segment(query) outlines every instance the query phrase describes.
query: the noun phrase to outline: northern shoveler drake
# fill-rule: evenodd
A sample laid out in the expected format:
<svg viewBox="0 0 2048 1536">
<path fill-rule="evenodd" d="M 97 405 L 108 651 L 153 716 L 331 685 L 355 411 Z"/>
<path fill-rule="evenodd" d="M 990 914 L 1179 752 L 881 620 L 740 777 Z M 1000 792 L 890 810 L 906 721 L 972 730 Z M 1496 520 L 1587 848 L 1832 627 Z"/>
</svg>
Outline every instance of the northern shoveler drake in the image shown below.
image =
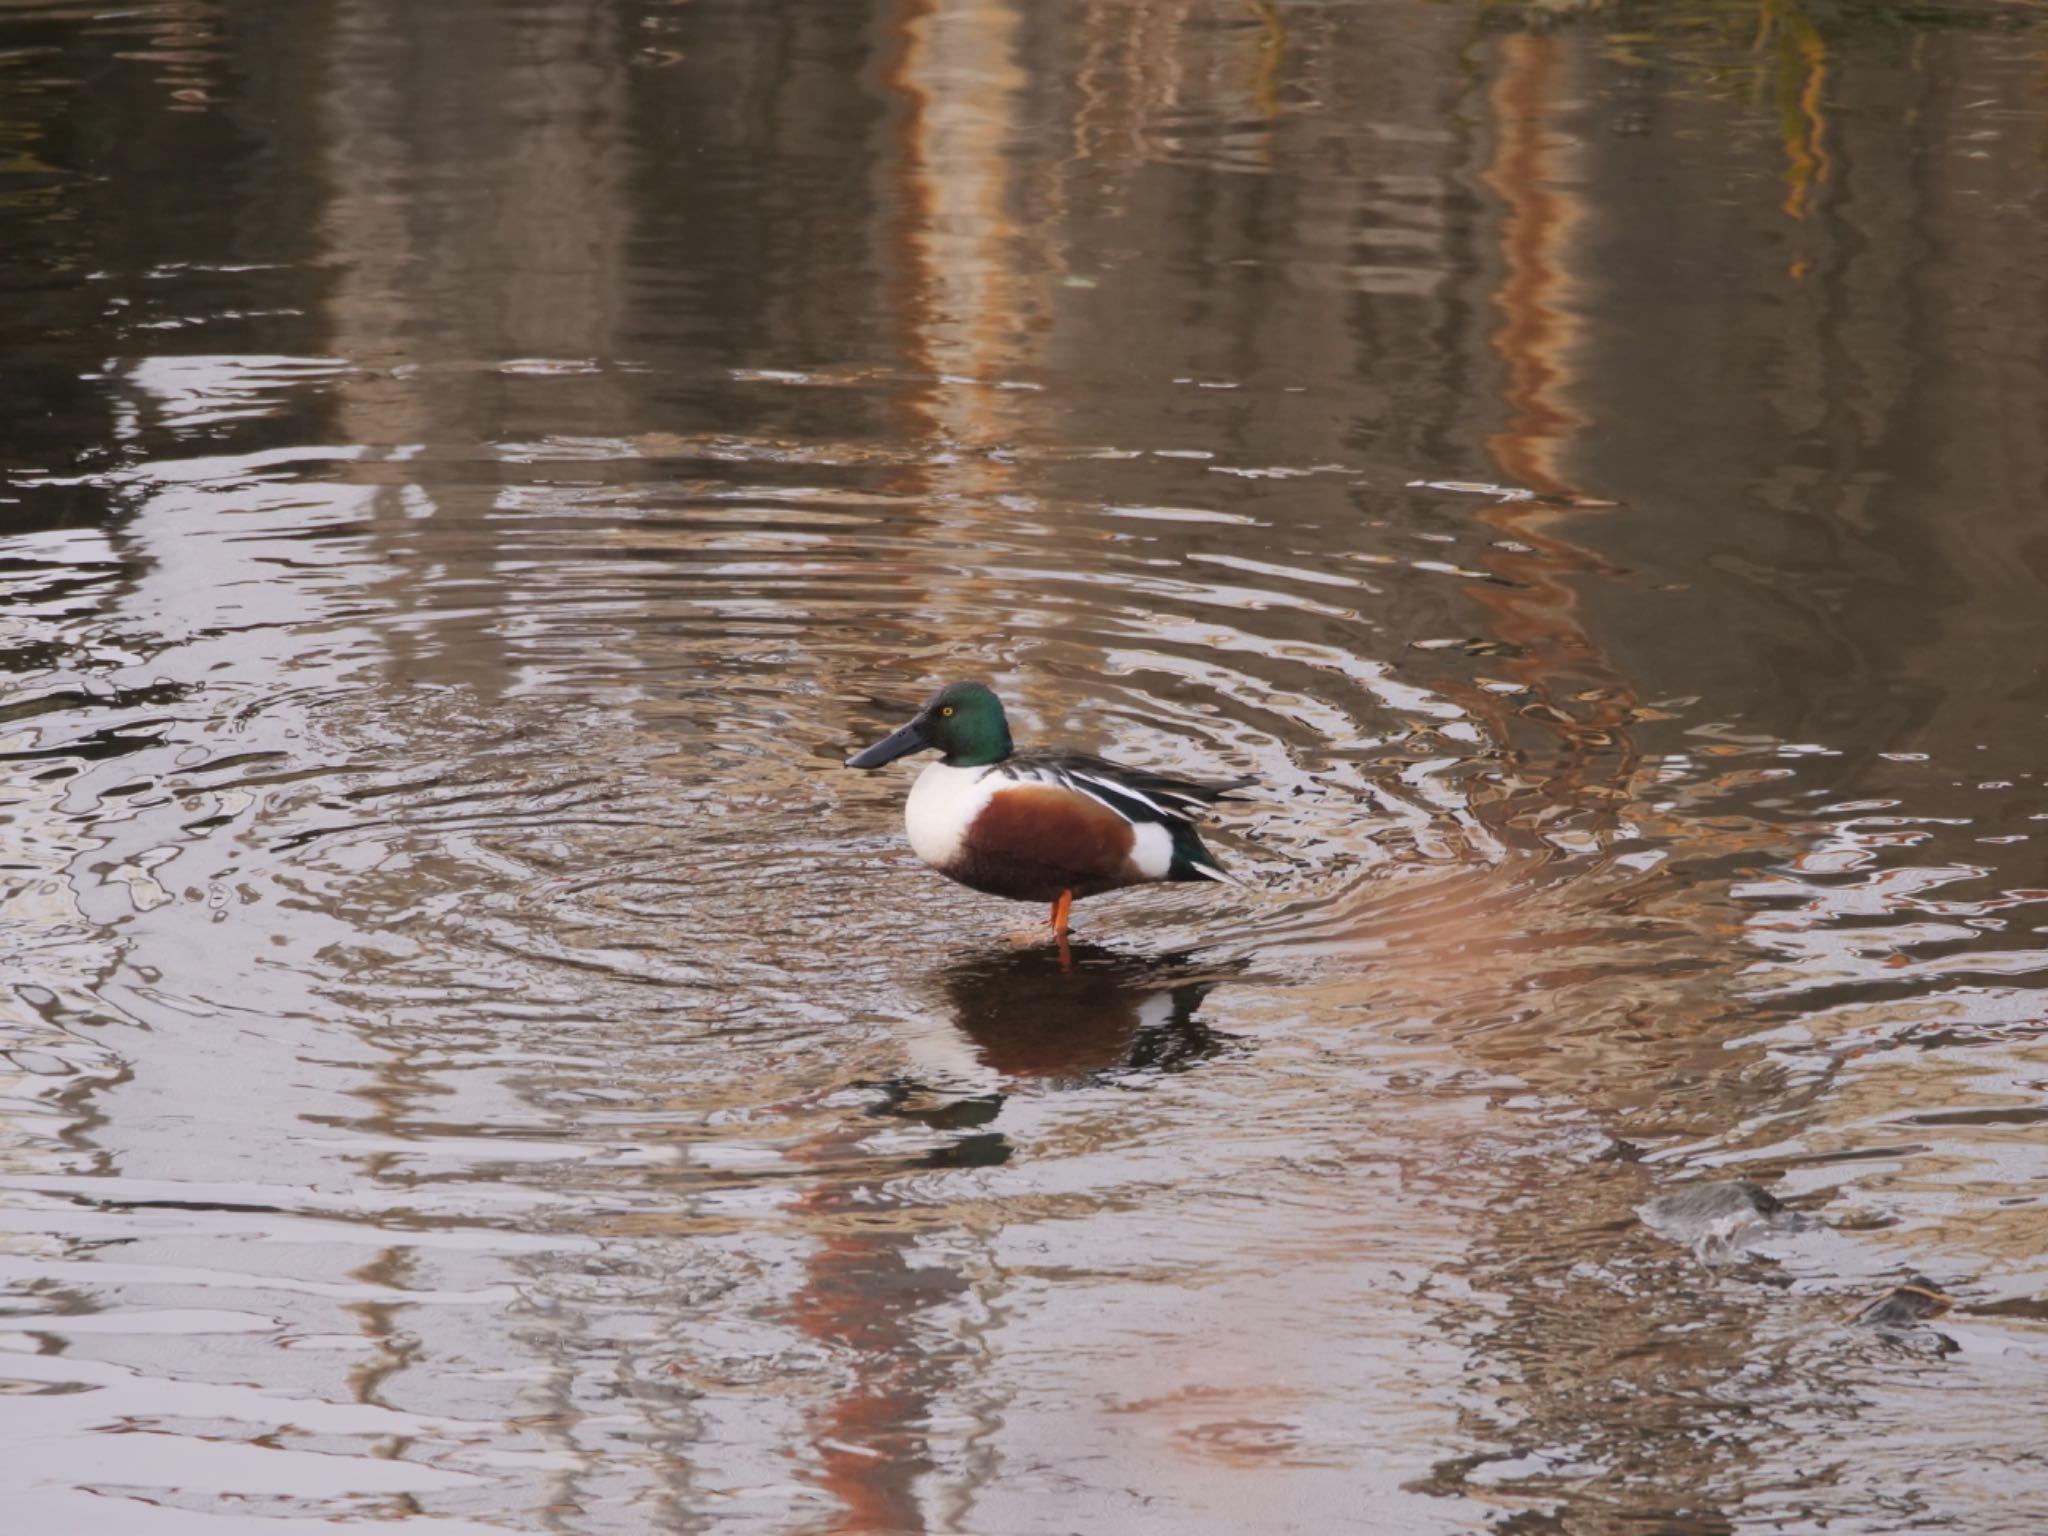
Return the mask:
<svg viewBox="0 0 2048 1536">
<path fill-rule="evenodd" d="M 944 755 L 921 772 L 906 803 L 905 820 L 911 847 L 925 863 L 952 879 L 982 892 L 1016 900 L 1050 902 L 1053 933 L 1065 945 L 1071 904 L 1078 899 L 1143 883 L 1198 880 L 1235 883 L 1202 843 L 1191 816 L 1249 781 L 1204 783 L 1118 765 L 1090 755 L 1057 751 L 1015 752 L 1003 707 L 990 688 L 963 681 L 943 688 L 904 727 L 846 761 L 850 768 L 873 769 L 912 753 L 936 748 Z"/>
</svg>

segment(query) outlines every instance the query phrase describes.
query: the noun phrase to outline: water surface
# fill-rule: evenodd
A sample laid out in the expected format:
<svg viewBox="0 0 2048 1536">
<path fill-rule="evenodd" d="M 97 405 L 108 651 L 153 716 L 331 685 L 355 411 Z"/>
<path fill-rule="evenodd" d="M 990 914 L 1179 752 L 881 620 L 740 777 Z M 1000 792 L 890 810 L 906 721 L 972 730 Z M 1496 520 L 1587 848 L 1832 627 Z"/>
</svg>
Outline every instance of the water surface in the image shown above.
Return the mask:
<svg viewBox="0 0 2048 1536">
<path fill-rule="evenodd" d="M 426 1532 L 2032 1532 L 2048 1521 L 2047 797 L 2048 33 L 2035 6 L 999 3 L 163 3 L 0 8 L 0 799 L 0 1463 L 12 1531 L 186 1534 L 393 1524 Z M 991 679 L 1023 736 L 1261 786 L 1213 838 L 1245 884 L 1087 901 L 1067 971 L 1020 908 L 954 889 L 914 864 L 899 829 L 908 774 L 839 768 L 938 681 Z M 1723 1254 L 1645 1224 L 1638 1206 L 1730 1177 L 1761 1185 L 1799 1217 Z M 1857 1316 L 1914 1276 L 1946 1299 L 1926 1321 L 1878 1328 Z"/>
</svg>

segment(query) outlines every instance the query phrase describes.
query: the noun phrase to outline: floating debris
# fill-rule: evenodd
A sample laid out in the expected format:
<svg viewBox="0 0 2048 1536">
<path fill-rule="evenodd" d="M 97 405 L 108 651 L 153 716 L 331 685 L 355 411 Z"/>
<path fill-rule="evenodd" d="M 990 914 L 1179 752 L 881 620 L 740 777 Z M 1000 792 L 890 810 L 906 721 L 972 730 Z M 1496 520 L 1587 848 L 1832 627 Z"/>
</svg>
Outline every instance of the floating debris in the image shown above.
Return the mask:
<svg viewBox="0 0 2048 1536">
<path fill-rule="evenodd" d="M 1803 1229 L 1808 1222 L 1754 1182 L 1733 1179 L 1702 1182 L 1637 1206 L 1637 1214 L 1657 1235 L 1688 1245 L 1703 1264 L 1727 1263 L 1750 1245 L 1764 1237 Z"/>
<path fill-rule="evenodd" d="M 1418 480 L 1406 483 L 1406 488 L 1438 490 L 1457 494 L 1486 495 L 1503 502 L 1534 501 L 1536 493 L 1523 488 L 1509 487 L 1489 483 L 1448 480 Z"/>
<path fill-rule="evenodd" d="M 1956 1300 L 1926 1275 L 1913 1274 L 1886 1294 L 1863 1307 L 1853 1318 L 1855 1323 L 1872 1329 L 1889 1344 L 1915 1354 L 1938 1358 L 1961 1351 L 1958 1341 L 1926 1324 L 1952 1310 Z"/>
<path fill-rule="evenodd" d="M 1942 1316 L 1954 1307 L 1954 1298 L 1943 1291 L 1936 1282 L 1923 1275 L 1914 1274 L 1885 1295 L 1870 1303 L 1857 1313 L 1855 1321 L 1865 1325 L 1882 1328 L 1908 1327 Z"/>
</svg>

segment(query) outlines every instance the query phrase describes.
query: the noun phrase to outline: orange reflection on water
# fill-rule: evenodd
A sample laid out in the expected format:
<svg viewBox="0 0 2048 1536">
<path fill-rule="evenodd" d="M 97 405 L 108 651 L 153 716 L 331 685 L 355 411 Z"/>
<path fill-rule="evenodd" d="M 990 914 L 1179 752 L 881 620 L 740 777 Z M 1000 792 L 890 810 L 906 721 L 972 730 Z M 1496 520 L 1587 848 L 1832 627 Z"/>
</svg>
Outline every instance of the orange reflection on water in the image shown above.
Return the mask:
<svg viewBox="0 0 2048 1536">
<path fill-rule="evenodd" d="M 1789 217 L 1802 221 L 1811 210 L 1816 190 L 1829 179 L 1832 167 L 1825 139 L 1826 121 L 1822 98 L 1828 79 L 1828 51 L 1818 27 L 1795 0 L 1768 0 L 1760 12 L 1756 51 L 1761 55 L 1768 44 L 1776 54 L 1774 86 L 1786 159 L 1784 177 L 1788 190 L 1781 209 Z M 1795 278 L 1803 276 L 1809 264 L 1801 259 L 1791 270 Z"/>
<path fill-rule="evenodd" d="M 813 1529 L 823 1532 L 923 1531 L 925 1527 L 915 1483 L 931 1467 L 921 1428 L 946 1365 L 929 1359 L 916 1332 L 917 1315 L 962 1289 L 965 1283 L 951 1270 L 910 1264 L 916 1224 L 891 1221 L 885 1181 L 847 1182 L 828 1173 L 796 1202 L 793 1214 L 811 1230 L 817 1245 L 806 1261 L 804 1283 L 791 1300 L 789 1314 L 800 1331 L 825 1346 L 855 1373 L 853 1380 L 808 1417 L 819 1481 L 838 1506 Z M 853 1151 L 844 1132 L 791 1154 L 791 1162 L 838 1163 Z"/>
<path fill-rule="evenodd" d="M 890 25 L 880 76 L 899 113 L 890 141 L 885 226 L 908 385 L 898 396 L 898 421 L 921 450 L 903 488 L 919 496 L 931 546 L 971 550 L 987 544 L 979 530 L 1013 476 L 996 451 L 1014 440 L 1020 422 L 1010 394 L 1026 339 L 1038 326 L 1038 270 L 1012 212 L 1016 190 L 1010 145 L 1020 134 L 1023 73 L 1015 61 L 1020 16 L 1002 3 L 942 8 L 923 0 L 903 0 Z M 842 1166 L 873 1127 L 858 1124 L 790 1154 L 792 1162 L 820 1164 L 820 1176 L 791 1209 L 815 1244 L 787 1311 L 799 1329 L 830 1349 L 851 1377 L 807 1416 L 818 1480 L 838 1505 L 815 1529 L 836 1533 L 925 1530 L 916 1484 L 931 1465 L 921 1425 L 948 1364 L 927 1354 L 917 1333 L 920 1314 L 963 1288 L 953 1271 L 911 1265 L 916 1223 L 884 1178 L 848 1180 Z M 962 669 L 986 670 L 982 637 L 998 628 L 1003 586 L 986 575 L 939 569 L 918 559 L 908 600 L 942 582 L 954 599 L 943 607 L 986 614 L 991 627 L 970 637 L 935 637 L 962 654 Z M 903 620 L 923 630 L 923 612 Z"/>
<path fill-rule="evenodd" d="M 1617 673 L 1585 627 L 1572 577 L 1617 575 L 1615 568 L 1552 531 L 1584 497 L 1569 477 L 1562 460 L 1589 421 L 1569 398 L 1580 325 L 1570 303 L 1570 255 L 1583 210 L 1567 183 L 1566 148 L 1552 124 L 1564 92 L 1565 55 L 1554 36 L 1522 34 L 1502 42 L 1497 80 L 1489 96 L 1499 149 L 1484 178 L 1507 206 L 1498 241 L 1504 274 L 1493 299 L 1503 320 L 1492 341 L 1506 368 L 1507 428 L 1488 438 L 1488 448 L 1506 482 L 1535 491 L 1541 499 L 1504 502 L 1480 515 L 1518 548 L 1489 550 L 1487 565 L 1510 584 L 1476 587 L 1472 596 L 1491 613 L 1494 635 L 1510 647 L 1504 667 L 1537 701 L 1523 712 L 1557 734 L 1566 758 L 1546 788 L 1546 798 L 1567 798 L 1583 789 L 1595 762 L 1610 788 L 1625 780 L 1634 757 L 1622 729 L 1636 703 L 1633 686 Z"/>
<path fill-rule="evenodd" d="M 1567 399 L 1570 352 L 1577 339 L 1578 323 L 1568 304 L 1567 255 L 1581 212 L 1576 198 L 1562 188 L 1562 151 L 1549 123 L 1559 95 L 1563 56 L 1558 39 L 1548 35 L 1517 35 L 1502 42 L 1498 80 L 1488 96 L 1500 148 L 1484 179 L 1508 207 L 1500 242 L 1505 274 L 1494 299 L 1504 321 L 1493 342 L 1508 370 L 1509 426 L 1488 439 L 1489 450 L 1510 481 L 1549 496 L 1568 497 L 1576 494 L 1557 460 L 1587 420 Z"/>
</svg>

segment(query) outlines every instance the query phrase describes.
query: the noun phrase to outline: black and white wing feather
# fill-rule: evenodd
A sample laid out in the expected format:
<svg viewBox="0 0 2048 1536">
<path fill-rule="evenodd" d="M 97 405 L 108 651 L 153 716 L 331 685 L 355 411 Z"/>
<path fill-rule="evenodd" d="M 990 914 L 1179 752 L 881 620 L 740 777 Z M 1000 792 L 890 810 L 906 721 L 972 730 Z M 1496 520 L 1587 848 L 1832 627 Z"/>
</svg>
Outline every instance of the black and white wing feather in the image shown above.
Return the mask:
<svg viewBox="0 0 2048 1536">
<path fill-rule="evenodd" d="M 1125 766 L 1085 754 L 1045 752 L 1020 754 L 1005 761 L 998 770 L 1022 781 L 1055 783 L 1094 799 L 1135 824 L 1155 824 L 1165 827 L 1173 839 L 1173 855 L 1169 879 L 1233 880 L 1201 842 L 1193 818 L 1252 781 L 1203 782 Z"/>
</svg>

